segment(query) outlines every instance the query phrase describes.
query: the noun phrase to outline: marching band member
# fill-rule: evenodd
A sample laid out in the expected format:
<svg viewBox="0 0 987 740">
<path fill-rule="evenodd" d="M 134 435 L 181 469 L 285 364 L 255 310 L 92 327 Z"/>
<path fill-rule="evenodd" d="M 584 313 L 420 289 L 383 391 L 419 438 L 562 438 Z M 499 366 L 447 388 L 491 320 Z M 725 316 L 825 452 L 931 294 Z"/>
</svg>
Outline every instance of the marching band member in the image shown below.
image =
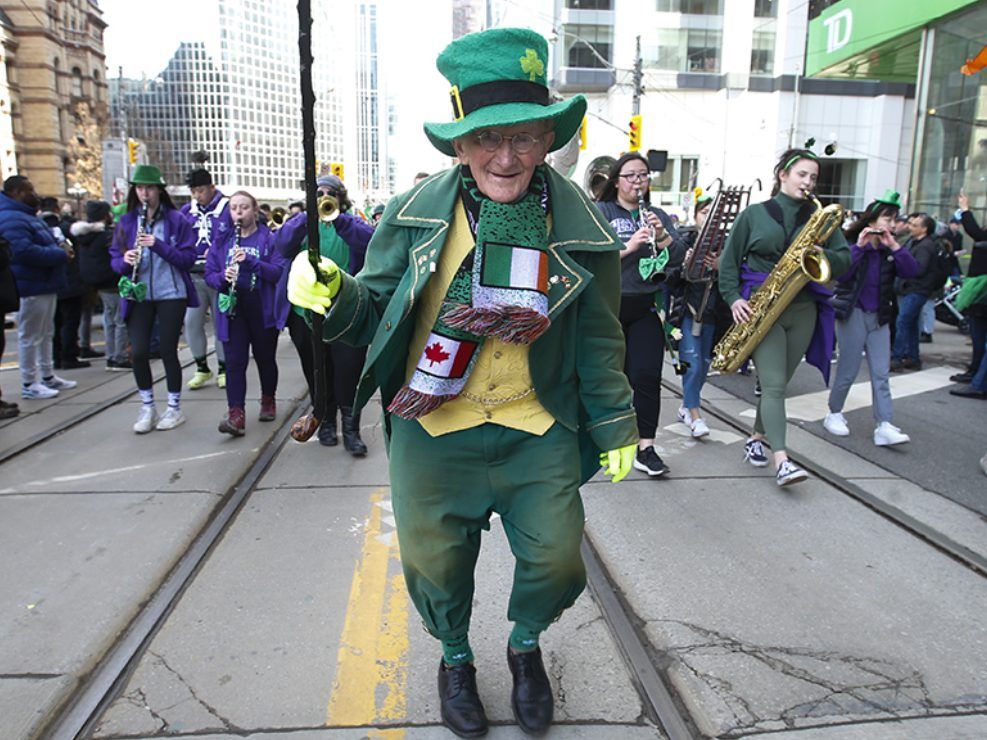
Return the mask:
<svg viewBox="0 0 987 740">
<path fill-rule="evenodd" d="M 134 170 L 127 198 L 127 211 L 116 227 L 111 248 L 113 270 L 123 276 L 120 282 L 123 315 L 131 341 L 133 370 L 142 404 L 134 430 L 138 434 L 175 428 L 186 420 L 180 408 L 182 370 L 178 355 L 178 343 L 187 306 L 197 307 L 199 303 L 189 272 L 196 258 L 195 237 L 189 222 L 174 206 L 158 166 L 138 165 Z M 151 335 L 156 319 L 159 327 L 160 352 L 166 373 L 168 404 L 164 414 L 159 417 L 155 406 L 149 358 Z"/>
<path fill-rule="evenodd" d="M 768 331 L 753 353 L 762 391 L 758 402 L 753 434 L 745 443 L 745 459 L 757 467 L 768 466 L 768 460 L 763 447 L 765 437 L 773 451 L 777 485 L 783 486 L 807 479 L 807 473 L 790 461 L 786 451 L 785 389 L 803 357 L 820 369 L 827 384 L 833 348 L 833 311 L 828 302 L 831 292 L 811 281 L 799 293 Z M 814 189 L 819 172 L 818 157 L 808 149 L 790 149 L 783 153 L 774 169 L 774 185 L 771 200 L 747 207 L 735 220 L 719 262 L 719 287 L 736 323 L 746 323 L 752 316 L 747 299 L 765 279 L 808 221 L 814 209 L 806 194 Z M 849 263 L 849 250 L 841 231 L 835 229 L 821 249 L 828 258 L 833 276 L 842 275 Z"/>
<path fill-rule="evenodd" d="M 353 409 L 357 386 L 366 353 L 365 349 L 338 342 L 324 344 L 327 391 L 326 396 L 327 408 L 315 416 L 323 420 L 317 433 L 320 444 L 334 447 L 338 442 L 336 431 L 337 409 L 341 417 L 344 447 L 352 456 L 361 457 L 367 455 L 367 448 L 360 435 L 360 417 Z M 319 228 L 320 253 L 352 276 L 363 268 L 367 246 L 374 231 L 370 225 L 350 212 L 352 207 L 342 180 L 333 174 L 317 178 L 318 195 L 336 198 L 340 211 L 333 221 L 320 221 Z M 300 359 L 313 404 L 316 398 L 311 330 L 303 317 L 303 309 L 289 306 L 286 299 L 280 310 L 282 325 L 286 324 Z M 300 251 L 307 249 L 307 217 L 303 212 L 287 220 L 277 235 L 277 248 L 288 262 Z"/>
<path fill-rule="evenodd" d="M 190 220 L 196 236 L 197 259 L 191 270 L 193 284 L 199 297 L 199 306 L 187 308 L 185 319 L 185 335 L 196 364 L 195 372 L 186 385 L 191 390 L 197 390 L 213 377 L 207 361 L 207 338 L 205 329 L 207 312 L 214 313 L 217 299 L 216 291 L 207 285 L 203 277 L 205 261 L 210 247 L 232 230 L 227 197 L 215 187 L 210 172 L 202 167 L 187 173 L 186 182 L 190 189 L 192 200 L 180 210 Z M 225 386 L 225 360 L 222 342 L 216 337 L 215 344 L 218 363 L 217 384 L 221 388 Z"/>
<path fill-rule="evenodd" d="M 681 337 L 679 344 L 680 360 L 688 366 L 682 380 L 683 402 L 678 411 L 678 420 L 689 427 L 692 438 L 701 438 L 709 435 L 709 427 L 701 415 L 701 390 L 705 382 L 709 368 L 723 302 L 715 283 L 719 259 L 718 255 L 706 254 L 704 264 L 711 270 L 713 283 L 707 292 L 707 283 L 686 281 L 681 275 L 682 269 L 680 265 L 670 270 L 668 283 L 671 293 L 671 304 L 669 312 L 669 321 L 680 329 Z M 712 207 L 712 198 L 708 195 L 697 198 L 694 209 L 696 228 L 691 232 L 685 259 L 689 259 Z M 703 314 L 697 318 L 701 328 L 699 336 L 694 335 L 694 326 L 700 309 Z M 704 295 L 707 301 L 703 307 Z"/>
<path fill-rule="evenodd" d="M 872 392 L 872 406 L 876 427 L 873 434 L 874 443 L 880 447 L 910 442 L 910 437 L 892 424 L 892 398 L 889 384 L 890 362 L 890 322 L 893 318 L 894 286 L 896 278 L 910 279 L 918 276 L 920 269 L 916 259 L 894 239 L 890 229 L 900 209 L 899 193 L 889 189 L 884 196 L 871 203 L 846 230 L 846 239 L 852 243 L 850 268 L 839 279 L 832 302 L 836 315 L 836 332 L 839 348 L 839 360 L 829 398 L 829 412 L 823 421 L 824 429 L 837 436 L 847 436 L 850 432 L 842 411 L 848 391 L 856 379 L 864 352 L 867 358 Z"/>
<path fill-rule="evenodd" d="M 670 217 L 662 210 L 650 206 L 650 172 L 647 159 L 635 151 L 621 156 L 611 168 L 607 181 L 602 187 L 597 205 L 624 244 L 621 253 L 621 295 L 619 319 L 626 341 L 624 369 L 632 388 L 639 435 L 638 450 L 632 466 L 655 478 L 665 475 L 670 470 L 658 454 L 654 445 L 660 412 L 661 390 L 660 384 L 665 346 L 664 328 L 656 305 L 656 297 L 662 286 L 657 278 L 651 246 L 652 240 L 658 252 L 669 249 L 671 263 L 681 259 L 684 247 Z M 640 213 L 641 201 L 646 205 L 645 214 Z"/>
<path fill-rule="evenodd" d="M 361 406 L 379 387 L 389 441 L 391 492 L 406 584 L 428 631 L 443 644 L 438 676 L 442 722 L 459 736 L 478 737 L 488 730 L 469 641 L 476 559 L 492 513 L 499 513 L 516 560 L 508 617 L 514 624 L 506 650 L 513 681 L 511 707 L 526 734 L 547 732 L 553 717 L 553 693 L 539 649 L 539 635 L 573 603 L 586 585 L 580 550 L 584 519 L 579 486 L 599 469 L 601 448 L 607 471 L 618 481 L 630 468 L 636 444 L 630 389 L 621 369 L 623 344 L 617 316 L 620 241 L 578 188 L 543 163 L 548 153 L 566 144 L 577 131 L 587 106 L 582 96 L 553 104 L 547 85 L 548 46 L 544 38 L 527 29 L 498 28 L 457 38 L 439 56 L 438 67 L 453 86 L 453 121 L 424 124 L 430 142 L 444 154 L 457 157 L 461 166 L 428 178 L 389 203 L 367 255 L 366 268 L 354 278 L 323 259 L 329 285 L 317 283 L 306 254 L 295 259 L 289 277 L 289 295 L 294 303 L 325 313 L 324 338 L 372 346 L 356 403 Z"/>
<path fill-rule="evenodd" d="M 284 324 L 277 321 L 276 295 L 286 263 L 275 247 L 273 233 L 258 221 L 259 208 L 251 193 L 239 190 L 229 198 L 229 209 L 234 228 L 225 232 L 210 249 L 205 266 L 205 281 L 217 294 L 216 329 L 217 339 L 223 343 L 226 359 L 228 412 L 219 425 L 219 431 L 234 436 L 243 436 L 245 429 L 246 374 L 251 351 L 260 376 L 261 392 L 259 421 L 273 421 L 276 417 L 275 395 L 278 381 L 276 355 L 278 336 Z"/>
</svg>

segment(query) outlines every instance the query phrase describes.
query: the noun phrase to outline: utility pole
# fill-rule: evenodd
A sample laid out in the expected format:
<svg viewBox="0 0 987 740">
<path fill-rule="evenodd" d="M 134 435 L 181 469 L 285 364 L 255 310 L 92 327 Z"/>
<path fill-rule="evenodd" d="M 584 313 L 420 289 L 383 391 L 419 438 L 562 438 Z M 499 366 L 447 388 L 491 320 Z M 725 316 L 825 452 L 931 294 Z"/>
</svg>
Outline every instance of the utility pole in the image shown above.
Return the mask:
<svg viewBox="0 0 987 740">
<path fill-rule="evenodd" d="M 634 88 L 632 106 L 632 114 L 636 115 L 640 114 L 640 99 L 643 92 L 643 77 L 640 36 L 636 36 L 636 49 L 633 73 Z"/>
</svg>

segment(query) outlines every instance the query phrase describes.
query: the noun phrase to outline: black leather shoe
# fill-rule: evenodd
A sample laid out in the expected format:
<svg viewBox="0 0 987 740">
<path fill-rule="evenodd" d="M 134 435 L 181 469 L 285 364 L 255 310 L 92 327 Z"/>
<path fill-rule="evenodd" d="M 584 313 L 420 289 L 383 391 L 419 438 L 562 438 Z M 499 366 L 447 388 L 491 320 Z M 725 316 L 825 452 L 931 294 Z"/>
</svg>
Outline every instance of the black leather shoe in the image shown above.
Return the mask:
<svg viewBox="0 0 987 740">
<path fill-rule="evenodd" d="M 522 730 L 529 735 L 542 735 L 548 730 L 553 720 L 554 706 L 554 698 L 550 682 L 545 671 L 540 647 L 533 651 L 514 653 L 508 644 L 507 659 L 513 678 L 511 705 L 514 716 Z"/>
<path fill-rule="evenodd" d="M 470 738 L 484 736 L 488 730 L 488 724 L 484 708 L 478 694 L 475 677 L 476 671 L 472 664 L 448 666 L 441 659 L 438 674 L 438 688 L 441 705 L 441 717 L 444 725 L 459 737 Z"/>
<path fill-rule="evenodd" d="M 969 372 L 963 372 L 961 373 L 955 374 L 949 377 L 949 381 L 956 383 L 970 383 L 972 379 L 973 374 Z"/>
<path fill-rule="evenodd" d="M 987 391 L 983 391 L 977 390 L 970 386 L 950 390 L 949 392 L 951 395 L 968 398 L 974 398 L 983 400 L 987 399 Z"/>
<path fill-rule="evenodd" d="M 319 443 L 325 446 L 336 446 L 338 442 L 335 419 L 330 420 L 328 419 L 322 422 L 319 427 L 317 433 Z"/>
<path fill-rule="evenodd" d="M 342 434 L 343 438 L 344 448 L 355 457 L 363 457 L 367 455 L 368 450 L 365 444 L 360 437 L 360 418 L 359 414 L 354 414 L 352 407 L 340 407 Z"/>
</svg>

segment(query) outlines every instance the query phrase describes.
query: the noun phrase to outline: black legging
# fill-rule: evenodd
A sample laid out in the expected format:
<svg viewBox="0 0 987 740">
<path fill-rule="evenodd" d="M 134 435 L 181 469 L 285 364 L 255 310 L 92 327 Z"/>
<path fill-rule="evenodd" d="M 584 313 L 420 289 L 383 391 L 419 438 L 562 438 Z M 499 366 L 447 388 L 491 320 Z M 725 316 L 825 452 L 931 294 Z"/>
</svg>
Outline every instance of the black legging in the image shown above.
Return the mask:
<svg viewBox="0 0 987 740">
<path fill-rule="evenodd" d="M 654 294 L 636 295 L 622 294 L 621 298 L 619 319 L 625 336 L 626 347 L 625 352 L 624 371 L 633 390 L 633 403 L 636 413 L 639 437 L 643 439 L 653 439 L 656 433 L 660 410 L 661 388 L 660 384 L 664 353 L 664 333 L 661 321 L 655 309 L 655 298 Z"/>
<path fill-rule="evenodd" d="M 186 298 L 173 300 L 149 301 L 132 304 L 126 322 L 131 342 L 133 370 L 138 389 L 147 390 L 152 388 L 153 382 L 149 359 L 151 337 L 156 317 L 159 325 L 160 346 L 159 351 L 165 368 L 167 390 L 171 393 L 181 392 L 182 382 L 182 370 L 178 355 L 178 343 L 183 323 L 187 302 Z"/>
<path fill-rule="evenodd" d="M 339 408 L 349 408 L 353 406 L 357 387 L 366 354 L 366 348 L 354 348 L 339 341 L 330 344 L 322 343 L 325 361 L 326 395 L 326 407 L 321 414 L 315 413 L 318 418 L 334 422 Z M 298 354 L 310 393 L 311 403 L 315 404 L 314 368 L 311 329 L 304 319 L 292 310 L 289 314 L 287 325 L 289 330 L 289 334 Z"/>
</svg>

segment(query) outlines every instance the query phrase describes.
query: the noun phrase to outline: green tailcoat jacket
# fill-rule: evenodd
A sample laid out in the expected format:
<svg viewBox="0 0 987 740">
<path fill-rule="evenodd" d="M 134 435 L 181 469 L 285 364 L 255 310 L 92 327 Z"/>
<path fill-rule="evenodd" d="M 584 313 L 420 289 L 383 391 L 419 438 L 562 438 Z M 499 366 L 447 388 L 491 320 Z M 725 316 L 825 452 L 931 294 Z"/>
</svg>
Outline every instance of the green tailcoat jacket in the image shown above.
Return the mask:
<svg viewBox="0 0 987 740">
<path fill-rule="evenodd" d="M 537 399 L 558 423 L 579 434 L 584 481 L 599 469 L 599 452 L 636 443 L 638 436 L 630 386 L 623 372 L 625 342 L 617 316 L 620 297 L 620 241 L 592 202 L 569 181 L 547 167 L 553 224 L 548 238 L 550 328 L 530 346 L 529 367 Z M 459 169 L 455 168 L 437 174 L 390 201 L 369 245 L 364 269 L 355 277 L 343 273 L 341 288 L 323 324 L 324 341 L 339 341 L 369 348 L 354 406 L 359 411 L 378 388 L 385 410 L 406 379 L 406 368 L 418 301 L 439 260 L 460 196 Z M 389 434 L 389 414 L 384 411 L 385 432 Z"/>
</svg>

